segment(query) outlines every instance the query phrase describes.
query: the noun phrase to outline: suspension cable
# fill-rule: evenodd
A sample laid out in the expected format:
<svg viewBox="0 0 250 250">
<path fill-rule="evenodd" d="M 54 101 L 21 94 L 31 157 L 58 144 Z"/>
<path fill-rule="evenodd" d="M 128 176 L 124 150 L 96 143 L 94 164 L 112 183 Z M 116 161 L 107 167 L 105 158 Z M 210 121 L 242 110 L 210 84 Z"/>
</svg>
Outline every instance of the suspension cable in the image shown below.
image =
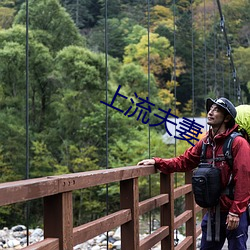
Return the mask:
<svg viewBox="0 0 250 250">
<path fill-rule="evenodd" d="M 105 0 L 105 39 L 104 37 L 105 41 L 105 75 L 106 93 L 106 103 L 108 103 L 108 77 L 109 79 L 108 70 L 108 22 L 107 24 L 108 16 L 108 0 Z M 109 126 L 108 113 L 108 107 L 106 104 L 106 168 L 107 170 L 109 166 L 108 157 L 108 149 L 109 143 L 108 139 L 109 135 L 108 130 Z M 106 185 L 106 215 L 108 215 L 109 209 L 109 187 L 107 183 Z M 108 231 L 107 233 L 107 250 L 108 248 Z"/>
<path fill-rule="evenodd" d="M 173 72 L 174 90 L 174 94 L 175 98 L 174 107 L 175 114 L 176 116 L 177 108 L 177 92 L 176 75 L 176 2 L 177 1 L 173 0 L 173 23 L 174 27 L 173 34 L 173 45 L 174 49 L 173 60 L 174 67 L 173 68 Z M 175 156 L 177 155 L 177 147 L 176 132 L 176 128 L 175 130 L 175 144 L 174 148 Z M 178 237 L 178 232 L 176 228 L 175 233 L 175 245 L 178 245 L 179 240 Z M 178 177 L 176 172 L 175 175 L 175 187 L 177 187 L 177 177 Z M 176 117 L 175 119 L 175 125 L 176 123 Z"/>
<path fill-rule="evenodd" d="M 173 73 L 174 89 L 174 93 L 175 99 L 174 106 L 175 114 L 176 116 L 177 108 L 176 101 L 177 97 L 177 93 L 176 78 L 176 2 L 177 1 L 173 0 L 173 23 L 174 27 L 173 34 L 173 45 L 174 49 L 173 60 Z M 176 138 L 175 140 L 175 157 L 177 152 L 176 147 Z M 175 139 L 176 137 L 176 128 L 175 130 Z M 175 123 L 176 125 L 176 120 Z"/>
<path fill-rule="evenodd" d="M 222 96 L 225 96 L 225 77 L 224 72 L 225 74 L 224 70 L 225 70 L 223 57 L 221 57 L 221 54 L 224 48 L 224 38 L 223 40 L 219 39 L 218 40 L 218 48 L 219 52 L 218 54 L 220 63 L 219 66 L 219 70 L 221 78 L 222 88 L 222 92 L 221 90 Z"/>
<path fill-rule="evenodd" d="M 204 37 L 204 89 L 205 99 L 207 96 L 207 52 L 206 35 L 206 0 L 204 0 L 204 21 L 203 19 L 204 23 L 204 35 L 203 33 Z"/>
<path fill-rule="evenodd" d="M 26 122 L 25 120 L 26 126 L 26 172 L 25 179 L 29 179 L 29 0 L 26 0 L 26 45 L 25 49 L 26 63 Z M 29 217 L 30 203 L 28 202 L 26 202 L 25 210 L 26 216 L 26 226 L 27 234 L 26 232 L 27 245 L 29 245 Z"/>
<path fill-rule="evenodd" d="M 214 34 L 214 90 L 217 97 L 217 60 L 216 62 L 217 58 L 217 38 L 216 25 L 214 24 L 214 31 L 213 30 Z M 214 17 L 214 23 L 215 23 L 216 18 L 215 11 L 215 0 L 213 2 L 214 15 L 213 13 Z"/>
<path fill-rule="evenodd" d="M 225 19 L 223 15 L 221 6 L 220 1 L 221 0 L 217 0 L 217 4 L 220 16 L 220 27 L 222 32 L 223 32 L 227 47 L 227 57 L 228 57 L 230 61 L 230 65 L 232 70 L 232 74 L 234 85 L 234 90 L 235 92 L 237 81 L 238 83 L 236 93 L 239 105 L 240 104 L 242 103 L 241 90 L 240 82 L 238 81 L 237 80 L 237 74 L 233 59 L 232 50 L 231 51 L 231 46 L 228 39 L 226 27 L 225 23 Z"/>
<path fill-rule="evenodd" d="M 147 18 L 147 22 L 148 44 L 148 99 L 150 102 L 150 0 L 147 0 L 147 13 L 148 11 Z M 148 126 L 148 158 L 152 157 L 151 156 L 151 142 L 150 138 L 151 136 L 150 130 L 150 126 Z M 149 215 L 149 233 L 151 233 L 152 225 L 152 213 L 150 210 Z M 151 197 L 151 175 L 148 176 L 149 193 L 149 197 Z M 150 112 L 149 114 L 149 119 L 150 117 Z"/>
<path fill-rule="evenodd" d="M 192 32 L 191 32 L 192 48 L 192 63 L 191 61 L 192 67 L 191 75 L 192 83 L 192 115 L 194 119 L 195 114 L 195 110 L 194 101 L 195 97 L 194 78 L 194 31 L 193 22 L 194 18 L 193 9 L 193 0 L 191 0 L 191 28 Z"/>
</svg>

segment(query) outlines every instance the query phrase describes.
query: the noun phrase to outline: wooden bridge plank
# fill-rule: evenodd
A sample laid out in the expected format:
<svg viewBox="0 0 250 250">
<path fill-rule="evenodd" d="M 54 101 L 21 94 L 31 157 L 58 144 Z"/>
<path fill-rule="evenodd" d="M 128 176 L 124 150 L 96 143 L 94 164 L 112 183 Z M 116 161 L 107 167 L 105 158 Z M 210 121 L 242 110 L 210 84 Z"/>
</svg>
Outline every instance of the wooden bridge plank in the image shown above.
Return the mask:
<svg viewBox="0 0 250 250">
<path fill-rule="evenodd" d="M 191 236 L 189 236 L 187 237 L 175 247 L 175 250 L 177 250 L 188 249 L 193 243 L 193 237 Z"/>
<path fill-rule="evenodd" d="M 59 193 L 85 188 L 116 182 L 133 178 L 136 178 L 140 176 L 147 176 L 156 173 L 156 170 L 154 166 L 130 166 L 125 168 L 124 167 L 112 169 L 103 170 L 99 170 L 69 174 L 39 178 L 3 183 L 0 184 L 0 206 L 26 201 L 34 199 L 41 198 Z"/>
<path fill-rule="evenodd" d="M 5 183 L 1 183 L 0 186 L 0 206 L 16 203 L 44 197 L 58 193 L 59 189 L 58 188 L 58 179 L 55 177 L 45 177 L 43 178 L 38 178 L 26 180 L 17 181 Z"/>
<path fill-rule="evenodd" d="M 46 238 L 48 239 L 44 239 L 43 241 L 32 244 L 26 247 L 22 248 L 24 250 L 59 250 L 59 239 L 53 238 Z"/>
<path fill-rule="evenodd" d="M 174 199 L 176 199 L 183 195 L 187 194 L 188 193 L 192 192 L 192 185 L 190 184 L 186 184 L 177 188 L 175 188 L 174 193 Z"/>
<path fill-rule="evenodd" d="M 174 215 L 173 217 L 174 211 L 174 181 L 173 174 L 166 175 L 162 173 L 160 175 L 160 184 L 161 182 L 160 189 L 160 193 L 163 194 L 169 194 L 169 203 L 165 204 L 162 206 L 160 211 L 161 215 L 161 226 L 168 226 L 169 228 L 169 232 L 168 236 L 161 241 L 161 249 L 164 250 L 172 250 L 174 246 Z"/>
<path fill-rule="evenodd" d="M 139 203 L 139 215 L 142 215 L 148 212 L 169 202 L 169 198 L 168 194 L 160 194 L 160 195 L 153 197 Z"/>
<path fill-rule="evenodd" d="M 182 225 L 189 220 L 192 216 L 192 210 L 188 210 L 184 212 L 174 219 L 174 229 L 176 229 Z"/>
<path fill-rule="evenodd" d="M 130 209 L 124 209 L 119 211 L 103 217 L 94 221 L 85 224 L 74 228 L 73 231 L 73 239 L 74 245 L 76 245 L 84 242 L 96 236 L 113 229 L 129 221 L 131 221 L 131 213 Z"/>
<path fill-rule="evenodd" d="M 84 172 L 64 175 L 58 176 L 59 180 L 59 186 L 60 192 L 62 192 L 79 189 L 91 187 L 110 183 L 117 182 L 134 178 L 138 178 L 140 176 L 147 176 L 156 173 L 155 167 L 150 165 L 145 166 L 131 166 L 124 168 L 125 167 L 104 170 L 100 170 Z"/>
<path fill-rule="evenodd" d="M 121 226 L 121 249 L 138 250 L 139 250 L 139 193 L 138 178 L 133 178 L 135 179 L 124 180 L 120 182 L 120 203 L 121 209 L 130 209 L 131 211 L 131 221 L 130 221 L 126 223 Z"/>
<path fill-rule="evenodd" d="M 67 192 L 44 198 L 44 238 L 59 238 L 60 244 L 60 249 L 67 250 L 73 250 L 73 213 L 72 196 L 72 192 Z"/>
<path fill-rule="evenodd" d="M 168 226 L 164 226 L 162 227 L 161 227 L 151 234 L 149 235 L 145 238 L 140 241 L 140 250 L 146 250 L 150 249 L 156 244 L 160 241 L 165 238 L 169 235 L 169 228 Z"/>
<path fill-rule="evenodd" d="M 195 239 L 196 239 L 196 204 L 194 198 L 193 193 L 189 192 L 191 193 L 186 194 L 185 197 L 185 210 L 190 210 L 191 212 L 191 217 L 186 223 L 186 237 L 191 236 Z M 191 183 L 192 179 L 192 173 L 191 171 L 185 173 L 185 183 Z M 196 242 L 194 239 L 190 247 L 186 248 L 189 250 L 196 250 Z"/>
</svg>

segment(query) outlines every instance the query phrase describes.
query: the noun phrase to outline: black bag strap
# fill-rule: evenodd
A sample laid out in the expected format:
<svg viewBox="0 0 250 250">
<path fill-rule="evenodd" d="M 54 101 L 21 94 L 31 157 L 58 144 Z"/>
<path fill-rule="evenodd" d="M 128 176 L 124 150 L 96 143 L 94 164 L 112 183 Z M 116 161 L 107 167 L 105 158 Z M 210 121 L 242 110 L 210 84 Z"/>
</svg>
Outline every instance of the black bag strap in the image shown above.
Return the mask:
<svg viewBox="0 0 250 250">
<path fill-rule="evenodd" d="M 205 162 L 206 158 L 207 144 L 203 142 L 202 145 L 202 150 L 200 158 L 200 162 Z"/>
<path fill-rule="evenodd" d="M 238 132 L 234 132 L 232 133 L 227 137 L 225 142 L 223 146 L 223 152 L 225 159 L 227 162 L 231 170 L 232 170 L 233 166 L 233 162 L 232 149 L 232 144 L 234 139 L 238 136 L 242 136 L 242 134 Z"/>
<path fill-rule="evenodd" d="M 202 150 L 200 158 L 200 162 L 203 163 L 212 161 L 216 162 L 225 160 L 225 157 L 217 157 L 213 159 L 210 159 L 206 158 L 206 153 L 208 144 L 207 144 L 203 142 L 202 145 Z"/>
<path fill-rule="evenodd" d="M 227 137 L 225 142 L 223 146 L 223 152 L 225 159 L 230 167 L 231 173 L 233 169 L 233 161 L 232 148 L 232 144 L 234 140 L 237 136 L 242 136 L 242 134 L 238 132 L 233 132 Z M 224 193 L 231 199 L 233 200 L 234 198 L 234 185 L 232 179 L 232 174 L 229 181 L 229 182 L 226 189 Z"/>
<path fill-rule="evenodd" d="M 243 136 L 242 133 L 238 132 L 233 132 L 227 137 L 223 146 L 223 152 L 225 159 L 227 162 L 231 170 L 232 170 L 233 164 L 232 147 L 233 140 L 238 136 Z M 207 144 L 203 142 L 202 144 L 202 148 L 201 157 L 200 155 L 201 162 L 205 162 L 206 158 L 206 156 Z M 224 160 L 223 158 L 216 158 L 215 161 L 219 161 Z"/>
</svg>

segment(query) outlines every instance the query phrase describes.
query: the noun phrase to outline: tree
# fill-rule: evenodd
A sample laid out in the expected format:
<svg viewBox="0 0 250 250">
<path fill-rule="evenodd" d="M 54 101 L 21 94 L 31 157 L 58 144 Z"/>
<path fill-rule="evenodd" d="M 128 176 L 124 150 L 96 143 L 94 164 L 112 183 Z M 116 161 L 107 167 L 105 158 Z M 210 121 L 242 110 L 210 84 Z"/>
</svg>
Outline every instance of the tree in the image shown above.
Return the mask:
<svg viewBox="0 0 250 250">
<path fill-rule="evenodd" d="M 97 24 L 99 19 L 100 19 L 100 10 L 101 6 L 98 0 L 87 0 L 83 1 L 77 0 L 60 0 L 61 4 L 67 9 L 75 23 L 78 28 L 83 30 L 85 33 L 90 28 L 91 28 Z"/>
<path fill-rule="evenodd" d="M 238 70 L 237 72 L 240 77 L 238 80 L 243 90 L 246 95 L 247 100 L 242 100 L 247 102 L 248 103 L 250 100 L 249 96 L 250 90 L 250 88 L 248 87 L 250 83 L 250 75 L 249 68 L 250 66 L 249 59 L 248 59 L 250 55 L 250 48 L 246 48 L 240 47 L 236 49 L 234 55 L 236 67 Z"/>
<path fill-rule="evenodd" d="M 33 157 L 32 158 L 30 164 L 30 172 L 31 178 L 43 177 L 45 176 L 54 175 L 56 171 L 55 170 L 54 168 L 56 164 L 56 160 L 52 157 L 51 152 L 49 152 L 45 143 L 37 141 L 33 141 L 32 144 L 31 149 Z"/>
<path fill-rule="evenodd" d="M 104 105 L 101 105 L 100 100 L 105 100 L 105 88 L 103 87 L 102 77 L 105 73 L 104 57 L 102 55 L 93 53 L 86 49 L 75 46 L 69 46 L 60 51 L 55 59 L 53 78 L 57 87 L 57 92 L 52 95 L 53 103 L 51 103 L 51 107 L 54 112 L 54 117 L 51 117 L 52 121 L 47 128 L 50 132 L 45 137 L 49 145 L 49 149 L 52 150 L 58 149 L 58 160 L 61 160 L 61 153 L 64 152 L 63 157 L 65 160 L 68 156 L 69 148 L 71 144 L 81 148 L 87 146 L 98 146 L 92 143 L 89 144 L 86 139 L 88 136 L 90 141 L 92 140 L 91 134 L 86 133 L 87 129 L 83 127 L 82 120 L 95 118 L 98 111 L 101 115 L 105 109 Z M 95 131 L 94 136 L 100 136 Z M 52 132 L 54 139 L 52 140 L 51 136 Z M 103 140 L 101 136 L 99 140 Z M 87 126 L 94 126 L 90 124 Z"/>
<path fill-rule="evenodd" d="M 1 7 L 1 4 L 0 7 L 0 30 L 1 28 L 6 29 L 10 27 L 11 27 L 14 17 L 14 12 L 16 11 L 12 8 L 5 7 Z"/>
<path fill-rule="evenodd" d="M 34 0 L 30 0 L 29 3 L 29 18 L 30 22 L 29 27 L 30 30 L 36 31 L 36 39 L 54 52 L 60 50 L 66 46 L 73 45 L 84 45 L 84 41 L 73 21 L 70 16 L 63 7 L 59 4 L 58 0 L 42 0 L 38 2 Z M 19 24 L 26 25 L 26 15 L 25 2 L 16 16 L 14 21 L 14 25 Z"/>
<path fill-rule="evenodd" d="M 49 49 L 35 39 L 34 32 L 30 31 L 29 46 L 29 84 L 31 89 L 30 93 L 31 103 L 31 124 L 36 131 L 41 131 L 44 125 L 47 122 L 45 114 L 49 106 L 51 93 L 55 90 L 53 87 L 50 77 L 52 69 L 52 58 Z M 17 25 L 12 28 L 1 32 L 0 35 L 0 40 L 4 46 L 0 52 L 1 61 L 2 65 L 1 69 L 2 75 L 2 80 L 4 87 L 5 94 L 8 96 L 14 96 L 21 97 L 25 96 L 25 69 L 26 65 L 25 60 L 25 27 Z M 23 105 L 18 109 L 24 111 L 24 103 L 19 101 L 17 103 L 13 103 L 14 106 Z"/>
<path fill-rule="evenodd" d="M 134 96 L 134 92 L 136 92 L 137 93 L 139 97 L 144 98 L 148 96 L 149 96 L 148 90 L 149 92 L 148 86 L 150 89 L 150 95 L 151 101 L 155 104 L 161 105 L 162 104 L 158 99 L 158 90 L 156 86 L 156 82 L 154 76 L 152 75 L 148 76 L 143 70 L 141 66 L 133 63 L 128 63 L 130 64 L 126 64 L 122 65 L 117 78 L 117 82 L 123 83 L 122 84 L 123 88 L 125 88 L 126 93 L 130 96 Z M 147 78 L 150 77 L 150 79 Z M 147 85 L 150 84 L 150 86 Z"/>
<path fill-rule="evenodd" d="M 172 80 L 173 68 L 174 68 L 173 55 L 173 48 L 165 37 L 160 37 L 158 34 L 152 33 L 149 36 L 150 41 L 148 41 L 148 36 L 142 36 L 140 42 L 136 44 L 132 44 L 128 45 L 125 49 L 124 64 L 133 62 L 138 64 L 142 66 L 145 72 L 147 72 L 149 66 L 151 72 L 155 75 L 159 87 L 164 88 L 165 82 L 168 80 Z M 183 70 L 183 64 L 181 60 L 179 60 L 177 65 L 176 72 L 177 77 Z M 148 52 L 148 43 L 150 43 L 150 48 Z M 150 61 L 148 63 L 148 57 Z"/>
<path fill-rule="evenodd" d="M 150 28 L 154 33 L 156 29 L 161 26 L 171 30 L 175 29 L 174 28 L 174 20 L 173 13 L 170 8 L 168 8 L 162 5 L 156 5 L 151 8 L 150 17 Z"/>
<path fill-rule="evenodd" d="M 128 37 L 131 33 L 133 28 L 134 22 L 133 20 L 126 17 L 121 19 L 115 18 L 110 18 L 106 20 L 107 24 L 105 30 L 105 26 L 104 19 L 101 20 L 96 27 L 95 27 L 89 32 L 87 36 L 88 46 L 92 51 L 107 52 L 111 57 L 117 58 L 121 61 L 124 54 L 124 48 L 129 44 Z M 107 34 L 106 39 L 107 37 L 106 43 L 103 39 L 106 31 Z"/>
<path fill-rule="evenodd" d="M 13 112 L 15 108 L 9 108 L 4 108 L 0 114 L 1 121 L 0 124 L 0 132 L 1 150 L 0 154 L 2 155 L 1 182 L 12 181 L 24 179 L 26 175 L 25 162 L 25 126 L 24 122 L 22 115 L 17 116 L 17 112 Z"/>
</svg>

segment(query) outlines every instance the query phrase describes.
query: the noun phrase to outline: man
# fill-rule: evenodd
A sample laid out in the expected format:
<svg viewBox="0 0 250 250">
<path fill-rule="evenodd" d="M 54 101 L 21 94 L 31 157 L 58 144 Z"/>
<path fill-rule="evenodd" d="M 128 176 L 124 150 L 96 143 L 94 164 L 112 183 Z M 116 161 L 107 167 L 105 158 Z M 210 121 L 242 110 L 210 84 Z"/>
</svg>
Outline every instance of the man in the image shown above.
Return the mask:
<svg viewBox="0 0 250 250">
<path fill-rule="evenodd" d="M 216 167 L 221 169 L 221 185 L 225 190 L 230 180 L 231 175 L 234 187 L 233 198 L 229 198 L 226 192 L 221 195 L 220 200 L 220 234 L 219 241 L 215 241 L 215 217 L 214 212 L 210 212 L 212 223 L 212 241 L 207 241 L 207 229 L 208 211 L 205 215 L 202 221 L 202 231 L 201 250 L 209 249 L 214 250 L 222 249 L 226 238 L 228 239 L 228 250 L 242 250 L 247 249 L 246 243 L 248 236 L 248 226 L 247 207 L 250 200 L 250 147 L 248 142 L 240 136 L 235 137 L 232 145 L 233 165 L 232 174 L 229 166 L 223 158 L 223 146 L 226 139 L 231 133 L 238 130 L 238 126 L 235 122 L 236 114 L 236 110 L 233 104 L 227 99 L 222 97 L 216 100 L 207 99 L 206 103 L 207 115 L 207 122 L 210 128 L 205 137 L 187 150 L 183 154 L 178 157 L 169 159 L 156 158 L 143 160 L 138 163 L 138 165 L 155 165 L 157 169 L 166 174 L 177 172 L 182 172 L 189 171 L 197 167 L 200 162 L 200 158 L 202 150 L 202 143 L 207 144 L 206 157 L 207 161 L 211 161 Z M 223 160 L 219 161 L 215 161 L 216 158 L 222 158 Z"/>
</svg>

